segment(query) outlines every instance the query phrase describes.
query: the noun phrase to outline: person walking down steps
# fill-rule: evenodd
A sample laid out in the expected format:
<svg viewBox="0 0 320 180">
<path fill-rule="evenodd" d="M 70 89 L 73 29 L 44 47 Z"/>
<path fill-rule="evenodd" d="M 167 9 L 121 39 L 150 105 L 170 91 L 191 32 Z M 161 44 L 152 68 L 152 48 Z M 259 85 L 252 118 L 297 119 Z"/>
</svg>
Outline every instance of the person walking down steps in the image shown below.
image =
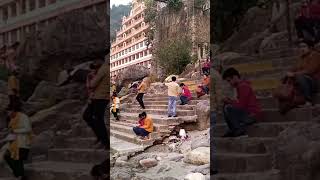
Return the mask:
<svg viewBox="0 0 320 180">
<path fill-rule="evenodd" d="M 103 148 L 108 149 L 109 147 L 109 138 L 106 126 L 105 119 L 105 112 L 108 105 L 108 99 L 110 98 L 108 95 L 108 90 L 109 80 L 107 75 L 109 70 L 109 68 L 108 63 L 104 63 L 99 69 L 96 75 L 90 84 L 90 87 L 94 89 L 94 91 L 92 99 L 93 113 L 95 118 L 91 119 L 93 120 L 93 127 L 95 134 L 97 134 L 99 138 L 100 144 L 95 148 Z"/>
<path fill-rule="evenodd" d="M 18 101 L 16 101 L 11 103 L 7 109 L 10 120 L 9 127 L 11 139 L 8 145 L 8 150 L 4 157 L 5 160 L 9 166 L 12 170 L 15 177 L 20 180 L 26 180 L 24 172 L 24 161 L 27 160 L 30 149 L 32 137 L 32 128 L 31 123 L 27 115 L 21 112 L 21 103 Z"/>
<path fill-rule="evenodd" d="M 176 83 L 176 78 L 174 75 L 172 78 L 172 81 L 168 83 L 164 83 L 168 88 L 168 95 L 169 99 L 168 108 L 168 117 L 177 117 L 176 109 L 177 99 L 180 93 L 180 89 L 181 91 L 179 84 Z"/>
<path fill-rule="evenodd" d="M 115 92 L 112 96 L 112 104 L 111 111 L 117 121 L 119 121 L 120 104 L 120 100 L 116 93 Z"/>
<path fill-rule="evenodd" d="M 144 109 L 145 109 L 144 103 L 143 101 L 143 97 L 146 91 L 147 86 L 145 81 L 143 80 L 140 84 L 137 89 L 138 89 L 138 94 L 136 98 L 136 99 L 139 103 L 141 108 Z"/>
</svg>

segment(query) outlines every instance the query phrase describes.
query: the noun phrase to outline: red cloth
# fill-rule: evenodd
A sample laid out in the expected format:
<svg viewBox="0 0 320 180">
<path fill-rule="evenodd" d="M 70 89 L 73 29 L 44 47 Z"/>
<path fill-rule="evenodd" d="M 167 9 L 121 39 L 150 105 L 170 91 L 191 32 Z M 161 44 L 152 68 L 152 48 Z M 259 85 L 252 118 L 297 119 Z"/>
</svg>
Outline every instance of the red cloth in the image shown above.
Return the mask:
<svg viewBox="0 0 320 180">
<path fill-rule="evenodd" d="M 299 15 L 298 13 L 298 17 L 301 17 L 310 18 L 310 9 L 309 5 L 303 5 L 300 10 Z"/>
<path fill-rule="evenodd" d="M 139 127 L 143 127 L 144 125 L 144 119 L 139 119 L 138 123 L 139 125 Z"/>
<path fill-rule="evenodd" d="M 187 97 L 189 101 L 192 97 L 192 95 L 188 87 L 185 85 L 182 89 L 182 95 Z"/>
<path fill-rule="evenodd" d="M 311 18 L 320 19 L 320 4 L 316 3 L 318 4 L 311 4 L 310 7 L 310 14 Z"/>
<path fill-rule="evenodd" d="M 237 100 L 232 103 L 233 106 L 244 110 L 249 113 L 250 116 L 252 116 L 258 120 L 261 119 L 261 107 L 259 103 L 253 90 L 249 81 L 242 80 L 238 85 L 236 89 L 237 89 Z"/>
<path fill-rule="evenodd" d="M 90 83 L 94 78 L 96 74 L 92 72 L 87 75 L 86 86 L 88 95 L 90 98 L 91 93 L 93 93 L 94 89 L 92 88 L 90 88 Z"/>
</svg>

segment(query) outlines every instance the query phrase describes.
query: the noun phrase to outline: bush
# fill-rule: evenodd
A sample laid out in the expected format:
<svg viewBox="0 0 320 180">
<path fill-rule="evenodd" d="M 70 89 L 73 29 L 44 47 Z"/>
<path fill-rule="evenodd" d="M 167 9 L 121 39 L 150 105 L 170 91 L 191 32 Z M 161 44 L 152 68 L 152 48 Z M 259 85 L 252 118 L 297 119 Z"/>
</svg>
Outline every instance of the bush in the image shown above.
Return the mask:
<svg viewBox="0 0 320 180">
<path fill-rule="evenodd" d="M 190 40 L 189 40 L 185 38 L 181 38 L 177 37 L 176 39 L 166 41 L 166 42 L 161 43 L 155 52 L 155 55 L 159 65 L 162 67 L 167 75 L 174 74 L 181 74 L 188 63 L 189 64 L 191 61 L 191 44 Z"/>
<path fill-rule="evenodd" d="M 172 10 L 179 11 L 181 8 L 183 4 L 181 0 L 168 0 L 168 3 L 167 1 L 169 9 Z"/>
</svg>

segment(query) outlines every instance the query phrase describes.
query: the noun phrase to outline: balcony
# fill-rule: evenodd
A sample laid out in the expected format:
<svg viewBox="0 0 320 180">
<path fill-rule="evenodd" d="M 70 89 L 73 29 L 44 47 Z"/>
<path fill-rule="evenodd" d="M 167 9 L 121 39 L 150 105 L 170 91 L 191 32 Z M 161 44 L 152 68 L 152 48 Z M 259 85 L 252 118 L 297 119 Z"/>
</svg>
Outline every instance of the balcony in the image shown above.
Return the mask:
<svg viewBox="0 0 320 180">
<path fill-rule="evenodd" d="M 135 36 L 136 35 L 143 32 L 145 30 L 149 28 L 149 25 L 145 25 L 145 26 L 135 30 L 132 34 L 131 32 L 130 35 L 125 38 L 123 38 L 120 40 L 117 39 L 112 46 L 113 47 L 114 47 L 122 43 L 126 40 L 128 40 Z"/>
<path fill-rule="evenodd" d="M 125 27 L 127 28 L 123 30 L 123 29 L 117 32 L 117 36 L 118 36 L 128 31 L 135 26 L 140 23 L 144 22 L 144 18 L 143 17 L 141 18 L 137 21 L 133 21 L 135 22 L 131 24 L 127 27 Z"/>
<path fill-rule="evenodd" d="M 112 68 L 111 68 L 110 72 L 112 72 L 126 67 L 136 64 L 143 62 L 148 61 L 152 59 L 152 54 L 148 54 L 148 55 L 141 58 L 136 59 L 126 63 L 116 66 Z"/>
<path fill-rule="evenodd" d="M 122 23 L 123 25 L 129 22 L 130 21 L 132 21 L 130 20 L 134 18 L 145 10 L 145 8 L 141 8 L 140 10 L 135 13 L 134 13 L 125 19 Z"/>
<path fill-rule="evenodd" d="M 111 56 L 112 56 L 126 49 L 127 49 L 132 46 L 140 43 L 145 40 L 147 39 L 145 37 L 141 37 L 137 39 L 136 40 L 134 43 L 129 43 L 124 47 L 123 47 L 116 51 L 112 53 L 111 52 Z M 118 60 L 121 58 L 119 57 L 114 60 Z"/>
</svg>

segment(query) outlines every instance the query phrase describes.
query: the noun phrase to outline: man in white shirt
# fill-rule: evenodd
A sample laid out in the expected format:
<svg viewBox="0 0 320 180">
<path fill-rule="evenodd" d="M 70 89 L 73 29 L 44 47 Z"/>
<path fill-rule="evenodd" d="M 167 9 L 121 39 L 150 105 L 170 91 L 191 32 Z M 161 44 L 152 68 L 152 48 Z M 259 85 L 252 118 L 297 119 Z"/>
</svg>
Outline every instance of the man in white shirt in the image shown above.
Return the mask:
<svg viewBox="0 0 320 180">
<path fill-rule="evenodd" d="M 176 78 L 174 75 L 172 78 L 172 82 L 168 83 L 165 83 L 165 84 L 168 88 L 169 103 L 168 104 L 168 117 L 177 117 L 176 109 L 176 105 L 177 97 L 178 97 L 180 92 L 180 88 L 179 84 L 176 83 Z"/>
</svg>

